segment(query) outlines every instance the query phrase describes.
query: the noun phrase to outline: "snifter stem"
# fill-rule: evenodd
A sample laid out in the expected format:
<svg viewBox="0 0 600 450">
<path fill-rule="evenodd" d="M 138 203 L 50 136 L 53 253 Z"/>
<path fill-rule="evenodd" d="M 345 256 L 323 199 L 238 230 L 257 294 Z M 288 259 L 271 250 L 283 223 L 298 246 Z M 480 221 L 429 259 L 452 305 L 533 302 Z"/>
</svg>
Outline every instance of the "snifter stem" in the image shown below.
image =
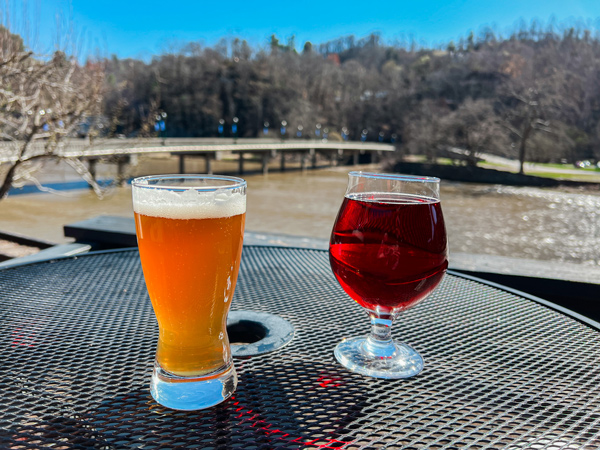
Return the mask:
<svg viewBox="0 0 600 450">
<path fill-rule="evenodd" d="M 367 353 L 377 357 L 386 358 L 392 357 L 396 350 L 396 347 L 393 342 L 391 335 L 391 328 L 393 321 L 390 319 L 385 319 L 378 317 L 371 317 L 371 333 L 365 342 L 364 349 Z"/>
</svg>

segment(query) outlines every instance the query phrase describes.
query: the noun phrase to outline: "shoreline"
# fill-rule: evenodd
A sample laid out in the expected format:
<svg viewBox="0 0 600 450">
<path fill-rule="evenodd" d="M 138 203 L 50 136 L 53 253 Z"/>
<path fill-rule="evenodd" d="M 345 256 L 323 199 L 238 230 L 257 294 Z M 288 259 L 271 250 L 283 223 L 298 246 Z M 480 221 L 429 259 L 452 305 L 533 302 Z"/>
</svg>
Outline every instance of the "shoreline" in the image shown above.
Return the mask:
<svg viewBox="0 0 600 450">
<path fill-rule="evenodd" d="M 600 182 L 571 180 L 565 180 L 511 172 L 477 166 L 447 165 L 403 161 L 385 165 L 386 169 L 395 172 L 413 175 L 426 174 L 437 177 L 443 180 L 469 183 L 488 184 L 497 184 L 507 186 L 549 188 L 571 188 L 595 191 L 600 191 Z"/>
<path fill-rule="evenodd" d="M 286 171 L 281 171 L 276 161 L 272 161 L 269 166 L 269 175 L 302 173 L 323 170 L 339 171 L 346 173 L 353 170 L 361 170 L 367 166 L 369 170 L 399 173 L 409 175 L 422 175 L 438 177 L 443 181 L 489 185 L 542 188 L 546 188 L 569 192 L 584 192 L 593 195 L 600 190 L 600 182 L 556 179 L 476 166 L 450 165 L 405 161 L 398 162 L 386 161 L 371 164 L 330 166 L 323 160 L 319 166 L 304 171 L 300 161 L 290 161 L 286 163 Z M 47 164 L 36 182 L 29 182 L 19 187 L 13 187 L 9 192 L 9 196 L 32 195 L 46 193 L 60 194 L 65 192 L 93 190 L 91 186 L 77 173 L 63 162 L 52 162 Z M 122 184 L 128 184 L 137 176 L 161 174 L 179 174 L 178 157 L 166 154 L 146 155 L 135 160 L 128 167 Z M 214 174 L 246 177 L 263 176 L 261 161 L 247 160 L 244 173 L 240 175 L 230 160 L 213 161 Z M 97 163 L 98 184 L 108 192 L 116 186 L 116 165 L 109 162 Z M 186 163 L 186 173 L 204 173 L 205 166 L 201 158 L 190 158 Z"/>
</svg>

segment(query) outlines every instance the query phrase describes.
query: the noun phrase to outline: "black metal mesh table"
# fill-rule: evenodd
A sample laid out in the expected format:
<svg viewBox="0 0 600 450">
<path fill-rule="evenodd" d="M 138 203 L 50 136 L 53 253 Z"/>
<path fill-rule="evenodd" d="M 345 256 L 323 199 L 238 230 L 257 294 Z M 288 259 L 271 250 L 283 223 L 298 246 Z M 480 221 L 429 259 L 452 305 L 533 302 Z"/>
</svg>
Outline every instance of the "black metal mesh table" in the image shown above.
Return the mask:
<svg viewBox="0 0 600 450">
<path fill-rule="evenodd" d="M 600 447 L 600 333 L 590 326 L 522 296 L 451 274 L 427 301 L 405 313 L 394 327 L 394 335 L 413 345 L 425 358 L 425 370 L 410 380 L 377 380 L 348 372 L 336 363 L 331 350 L 342 337 L 368 333 L 368 316 L 345 295 L 330 272 L 327 253 L 317 250 L 245 247 L 233 308 L 275 313 L 291 322 L 296 330 L 292 342 L 275 352 L 236 360 L 240 383 L 233 398 L 214 408 L 197 412 L 172 412 L 152 402 L 148 389 L 158 330 L 147 295 L 136 250 L 103 253 L 0 270 L 0 448 L 262 448 L 366 448 L 415 449 L 496 448 L 595 449 Z"/>
</svg>

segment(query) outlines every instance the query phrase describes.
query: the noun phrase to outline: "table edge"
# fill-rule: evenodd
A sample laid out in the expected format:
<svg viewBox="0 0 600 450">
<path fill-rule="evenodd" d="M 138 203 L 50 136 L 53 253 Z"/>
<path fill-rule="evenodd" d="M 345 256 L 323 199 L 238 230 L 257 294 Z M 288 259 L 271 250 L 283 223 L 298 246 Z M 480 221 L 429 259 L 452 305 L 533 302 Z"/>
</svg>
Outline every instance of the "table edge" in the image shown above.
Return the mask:
<svg viewBox="0 0 600 450">
<path fill-rule="evenodd" d="M 547 300 L 540 298 L 519 290 L 470 275 L 469 275 L 450 269 L 446 272 L 453 276 L 476 282 L 516 295 L 544 306 L 567 316 L 600 332 L 600 323 L 594 320 L 576 312 Z M 0 272 L 7 271 L 24 266 L 64 260 L 82 258 L 102 254 L 123 252 L 137 250 L 137 247 L 124 247 L 126 248 L 98 250 L 75 255 L 55 257 L 50 257 L 46 259 L 25 262 L 6 267 L 0 268 Z M 245 248 L 263 248 L 292 250 L 313 251 L 327 253 L 328 251 L 324 249 L 288 246 L 266 245 L 244 245 Z"/>
<path fill-rule="evenodd" d="M 600 323 L 594 320 L 576 312 L 547 300 L 535 296 L 519 290 L 497 283 L 453 270 L 448 270 L 447 273 L 462 278 L 477 282 L 522 297 L 540 304 L 570 317 L 599 331 L 600 331 Z"/>
</svg>

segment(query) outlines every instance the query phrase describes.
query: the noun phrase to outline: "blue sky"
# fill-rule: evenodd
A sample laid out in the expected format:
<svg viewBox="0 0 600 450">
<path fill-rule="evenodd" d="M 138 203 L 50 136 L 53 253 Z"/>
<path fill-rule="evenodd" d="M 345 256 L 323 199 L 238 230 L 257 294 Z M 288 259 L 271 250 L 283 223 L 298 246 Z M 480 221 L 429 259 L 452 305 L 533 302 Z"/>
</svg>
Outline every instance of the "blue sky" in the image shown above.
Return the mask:
<svg viewBox="0 0 600 450">
<path fill-rule="evenodd" d="M 3 24 L 9 19 L 15 31 L 28 35 L 27 41 L 38 50 L 46 49 L 55 43 L 57 34 L 66 34 L 73 29 L 85 46 L 78 53 L 85 53 L 97 48 L 104 55 L 116 54 L 120 57 L 140 57 L 146 59 L 186 42 L 199 41 L 207 45 L 214 45 L 220 38 L 237 37 L 246 39 L 254 46 L 264 46 L 273 32 L 284 42 L 294 34 L 299 47 L 307 40 L 317 43 L 352 34 L 360 38 L 372 32 L 379 32 L 385 40 L 407 40 L 413 37 L 422 44 L 435 45 L 465 37 L 471 29 L 476 33 L 485 25 L 506 33 L 521 19 L 529 23 L 533 18 L 547 24 L 553 17 L 559 25 L 568 22 L 581 21 L 600 29 L 600 0 L 420 0 L 328 1 L 264 1 L 142 0 L 8 0 L 8 10 L 4 1 L 0 7 Z M 27 11 L 19 11 L 23 4 Z"/>
</svg>

